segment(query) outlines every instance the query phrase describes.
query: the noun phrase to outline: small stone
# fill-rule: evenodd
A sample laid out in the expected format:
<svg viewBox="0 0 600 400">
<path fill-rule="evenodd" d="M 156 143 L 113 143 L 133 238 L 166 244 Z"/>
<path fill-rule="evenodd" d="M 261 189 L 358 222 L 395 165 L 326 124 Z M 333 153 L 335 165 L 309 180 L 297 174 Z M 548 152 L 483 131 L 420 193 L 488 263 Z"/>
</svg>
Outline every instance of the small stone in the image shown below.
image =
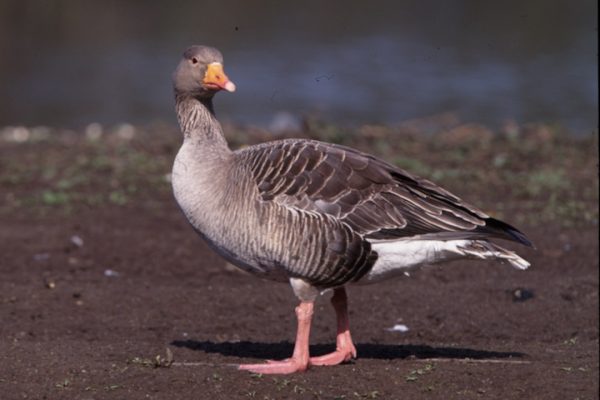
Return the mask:
<svg viewBox="0 0 600 400">
<path fill-rule="evenodd" d="M 107 277 L 118 277 L 119 275 L 119 273 L 111 269 L 107 269 L 104 271 L 104 275 Z"/>
<path fill-rule="evenodd" d="M 535 297 L 533 290 L 528 289 L 524 288 L 517 288 L 512 291 L 512 298 L 514 302 L 524 302 L 531 299 Z"/>
<path fill-rule="evenodd" d="M 25 142 L 29 140 L 31 135 L 30 131 L 27 127 L 21 126 L 14 127 L 10 127 L 6 129 L 4 135 L 8 141 L 12 141 L 14 142 L 21 143 Z"/>
<path fill-rule="evenodd" d="M 410 331 L 409 330 L 409 329 L 406 325 L 402 324 L 396 324 L 392 327 L 387 329 L 387 331 L 396 332 L 402 332 L 402 333 Z"/>
<path fill-rule="evenodd" d="M 85 135 L 87 139 L 94 141 L 99 140 L 103 133 L 103 129 L 101 124 L 94 122 L 95 123 L 90 123 L 85 129 Z"/>
<path fill-rule="evenodd" d="M 84 245 L 84 241 L 83 240 L 80 236 L 76 235 L 72 235 L 70 239 L 71 243 L 78 247 L 82 247 Z"/>
<path fill-rule="evenodd" d="M 116 133 L 119 138 L 125 140 L 132 140 L 135 135 L 136 131 L 134 126 L 130 124 L 125 123 L 119 125 L 116 130 Z"/>
</svg>

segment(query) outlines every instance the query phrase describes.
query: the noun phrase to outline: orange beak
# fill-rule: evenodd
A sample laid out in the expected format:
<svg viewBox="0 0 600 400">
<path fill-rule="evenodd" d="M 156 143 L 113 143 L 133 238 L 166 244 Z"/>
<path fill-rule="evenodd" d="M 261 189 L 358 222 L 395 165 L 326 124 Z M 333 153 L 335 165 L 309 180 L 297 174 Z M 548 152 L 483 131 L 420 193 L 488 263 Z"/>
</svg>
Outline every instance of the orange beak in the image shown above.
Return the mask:
<svg viewBox="0 0 600 400">
<path fill-rule="evenodd" d="M 212 89 L 217 90 L 221 90 L 223 89 L 229 92 L 234 92 L 236 88 L 235 84 L 229 80 L 229 79 L 224 73 L 222 64 L 216 62 L 208 65 L 203 81 L 204 85 Z"/>
</svg>

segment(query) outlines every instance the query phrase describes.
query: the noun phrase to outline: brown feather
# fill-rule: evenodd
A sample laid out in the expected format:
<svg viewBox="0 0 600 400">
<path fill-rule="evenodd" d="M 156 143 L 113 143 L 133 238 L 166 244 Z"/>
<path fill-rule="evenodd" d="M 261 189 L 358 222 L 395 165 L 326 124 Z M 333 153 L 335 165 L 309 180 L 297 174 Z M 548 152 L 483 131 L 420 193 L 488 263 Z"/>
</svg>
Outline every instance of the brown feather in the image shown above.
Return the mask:
<svg viewBox="0 0 600 400">
<path fill-rule="evenodd" d="M 255 162 L 251 164 L 258 191 L 264 201 L 273 201 L 299 210 L 314 211 L 336 217 L 359 234 L 368 238 L 387 239 L 438 234 L 443 236 L 451 232 L 453 238 L 490 235 L 507 238 L 507 235 L 495 229 L 485 230 L 486 221 L 489 217 L 480 210 L 435 184 L 376 158 L 347 147 L 306 140 L 285 140 L 255 146 L 245 151 Z"/>
</svg>

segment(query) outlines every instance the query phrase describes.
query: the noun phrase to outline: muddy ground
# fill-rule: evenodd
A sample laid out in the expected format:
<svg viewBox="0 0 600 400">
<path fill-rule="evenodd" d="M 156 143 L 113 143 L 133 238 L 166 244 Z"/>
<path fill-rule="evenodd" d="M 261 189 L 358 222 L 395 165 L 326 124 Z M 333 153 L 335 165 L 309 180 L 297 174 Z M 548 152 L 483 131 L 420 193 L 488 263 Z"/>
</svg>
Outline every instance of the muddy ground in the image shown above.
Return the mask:
<svg viewBox="0 0 600 400">
<path fill-rule="evenodd" d="M 288 357 L 293 349 L 295 298 L 288 286 L 259 280 L 233 269 L 206 247 L 190 228 L 171 197 L 168 172 L 180 139 L 174 128 L 161 125 L 138 128 L 123 126 L 108 130 L 93 126 L 80 133 L 45 129 L 5 128 L 0 139 L 0 399 L 11 399 L 490 399 L 596 399 L 598 395 L 598 178 L 597 135 L 574 140 L 551 126 L 526 126 L 492 135 L 480 126 L 456 126 L 439 133 L 420 134 L 414 124 L 403 128 L 361 127 L 344 136 L 336 127 L 313 124 L 297 135 L 322 138 L 360 147 L 439 183 L 483 209 L 520 227 L 536 243 L 536 250 L 506 244 L 533 263 L 528 271 L 519 271 L 502 264 L 467 260 L 425 269 L 408 277 L 372 286 L 349 287 L 351 328 L 360 357 L 354 362 L 334 367 L 314 367 L 305 373 L 288 376 L 265 376 L 236 371 L 235 364 Z M 333 349 L 335 330 L 334 314 L 325 297 L 316 306 L 311 351 L 316 355 Z M 229 126 L 229 140 L 237 146 L 267 139 L 266 132 Z M 391 330 L 394 325 L 405 325 L 409 331 Z"/>
</svg>

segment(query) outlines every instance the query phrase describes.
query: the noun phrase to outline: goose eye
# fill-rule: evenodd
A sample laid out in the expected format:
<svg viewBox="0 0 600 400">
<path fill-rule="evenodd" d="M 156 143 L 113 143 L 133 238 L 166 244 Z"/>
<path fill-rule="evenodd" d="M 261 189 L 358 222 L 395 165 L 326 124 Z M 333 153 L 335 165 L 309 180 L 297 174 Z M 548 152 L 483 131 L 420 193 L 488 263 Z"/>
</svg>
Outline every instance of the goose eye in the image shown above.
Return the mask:
<svg viewBox="0 0 600 400">
<path fill-rule="evenodd" d="M 197 64 L 198 63 L 198 59 L 195 57 L 193 57 L 191 61 L 192 61 L 193 64 Z"/>
</svg>

